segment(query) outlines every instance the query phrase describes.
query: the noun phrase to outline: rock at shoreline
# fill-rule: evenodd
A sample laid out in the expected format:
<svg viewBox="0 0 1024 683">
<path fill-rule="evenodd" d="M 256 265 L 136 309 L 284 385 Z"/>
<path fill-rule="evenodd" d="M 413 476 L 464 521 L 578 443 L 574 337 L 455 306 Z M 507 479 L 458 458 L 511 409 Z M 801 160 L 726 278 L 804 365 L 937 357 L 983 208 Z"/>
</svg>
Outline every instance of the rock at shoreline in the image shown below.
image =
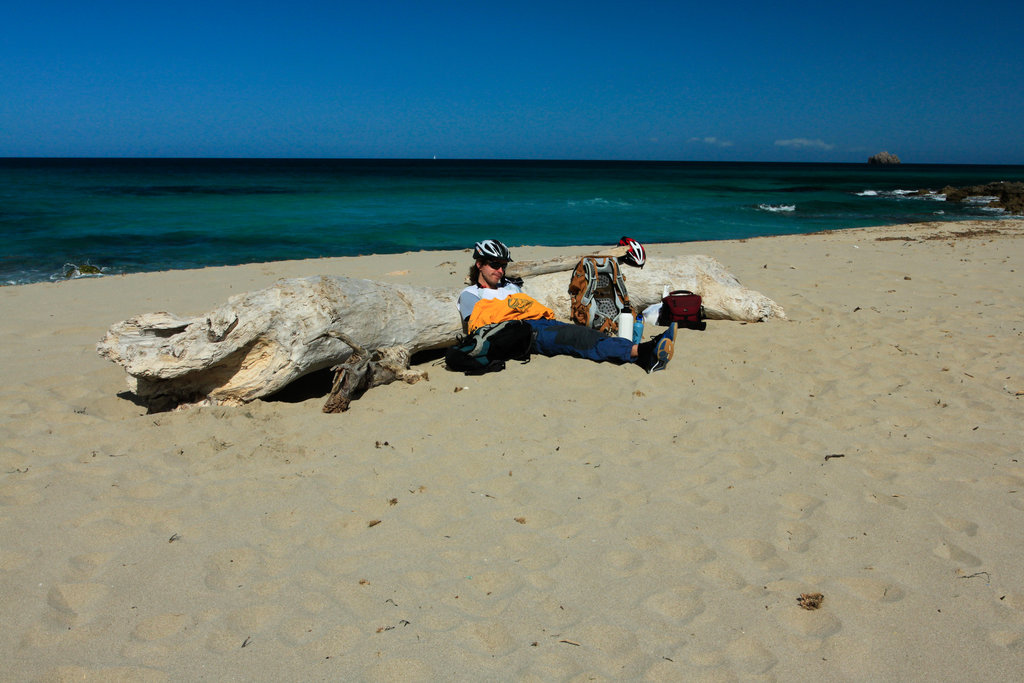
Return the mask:
<svg viewBox="0 0 1024 683">
<path fill-rule="evenodd" d="M 994 201 L 990 202 L 989 206 L 1004 209 L 1007 213 L 1015 215 L 1024 215 L 1024 183 L 999 181 L 981 185 L 968 186 L 958 188 L 950 186 L 945 187 L 940 192 L 945 195 L 947 202 L 962 202 L 965 198 L 974 196 L 991 197 L 997 197 Z"/>
<path fill-rule="evenodd" d="M 887 151 L 884 151 L 869 157 L 868 162 L 871 165 L 899 165 L 901 162 L 898 156 Z"/>
</svg>

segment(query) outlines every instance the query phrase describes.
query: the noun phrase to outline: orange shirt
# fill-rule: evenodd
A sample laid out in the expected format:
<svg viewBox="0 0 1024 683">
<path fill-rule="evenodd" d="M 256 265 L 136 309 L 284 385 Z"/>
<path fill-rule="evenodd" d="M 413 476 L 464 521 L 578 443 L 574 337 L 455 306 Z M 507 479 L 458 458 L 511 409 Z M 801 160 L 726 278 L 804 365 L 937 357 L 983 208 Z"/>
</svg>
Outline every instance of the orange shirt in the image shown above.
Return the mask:
<svg viewBox="0 0 1024 683">
<path fill-rule="evenodd" d="M 507 320 L 522 320 L 555 319 L 555 314 L 551 309 L 542 305 L 538 301 L 526 294 L 519 292 L 510 295 L 503 299 L 482 299 L 476 303 L 468 322 L 468 331 L 471 333 L 478 328 Z"/>
</svg>

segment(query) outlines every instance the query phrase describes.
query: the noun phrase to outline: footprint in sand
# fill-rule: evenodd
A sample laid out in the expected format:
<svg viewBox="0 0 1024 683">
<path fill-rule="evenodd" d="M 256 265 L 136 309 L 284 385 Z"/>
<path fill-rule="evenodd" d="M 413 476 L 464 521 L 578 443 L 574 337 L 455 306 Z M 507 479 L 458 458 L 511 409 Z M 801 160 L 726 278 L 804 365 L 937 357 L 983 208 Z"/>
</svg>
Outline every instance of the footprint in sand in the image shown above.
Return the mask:
<svg viewBox="0 0 1024 683">
<path fill-rule="evenodd" d="M 70 626 L 88 618 L 92 607 L 102 600 L 109 592 L 108 587 L 102 584 L 94 583 L 66 583 L 53 586 L 48 593 L 47 602 L 60 622 Z"/>
<path fill-rule="evenodd" d="M 983 561 L 976 556 L 954 544 L 947 541 L 943 541 L 933 549 L 934 554 L 941 558 L 950 560 L 964 566 L 973 567 L 980 566 Z"/>
<path fill-rule="evenodd" d="M 521 587 L 523 582 L 519 575 L 512 571 L 504 571 L 492 570 L 490 571 L 474 572 L 472 580 L 472 587 L 477 591 L 495 600 L 503 598 L 513 597 Z"/>
<path fill-rule="evenodd" d="M 978 528 L 977 524 L 961 518 L 939 516 L 940 522 L 948 528 L 972 537 L 976 535 Z"/>
<path fill-rule="evenodd" d="M 727 656 L 724 650 L 705 650 L 703 651 L 690 651 L 686 658 L 690 664 L 701 669 L 719 669 L 727 665 Z M 733 676 L 724 677 L 724 680 L 734 680 Z M 676 677 L 671 680 L 678 680 L 678 671 Z"/>
<path fill-rule="evenodd" d="M 270 512 L 264 515 L 262 522 L 265 527 L 273 531 L 287 531 L 293 528 L 297 525 L 306 521 L 305 515 L 293 509 L 284 509 Z"/>
<path fill-rule="evenodd" d="M 4 553 L 0 553 L 0 571 L 12 571 L 28 564 L 32 559 L 29 555 L 22 553 L 18 553 L 8 549 L 5 549 Z"/>
<path fill-rule="evenodd" d="M 776 617 L 780 625 L 785 631 L 801 637 L 822 640 L 839 632 L 842 627 L 841 621 L 826 609 L 810 610 L 802 609 L 795 604 L 777 611 Z"/>
<path fill-rule="evenodd" d="M 7 484 L 0 493 L 0 505 L 9 506 L 20 506 L 36 504 L 43 500 L 43 496 L 40 492 L 39 487 L 34 483 Z"/>
<path fill-rule="evenodd" d="M 297 603 L 302 610 L 312 614 L 321 614 L 333 604 L 328 596 L 318 591 L 308 591 L 301 594 Z"/>
<path fill-rule="evenodd" d="M 701 590 L 695 587 L 683 586 L 652 595 L 644 601 L 645 608 L 668 617 L 673 620 L 676 625 L 683 625 L 689 622 L 704 611 L 705 606 L 701 596 Z"/>
<path fill-rule="evenodd" d="M 740 590 L 746 587 L 748 584 L 743 576 L 730 565 L 719 560 L 706 563 L 699 569 L 699 573 L 704 577 L 721 587 L 736 590 Z"/>
<path fill-rule="evenodd" d="M 79 666 L 59 666 L 51 669 L 43 674 L 40 680 L 97 682 L 102 681 L 136 681 L 140 683 L 162 683 L 171 679 L 164 672 L 142 667 L 119 667 L 97 668 L 92 669 Z"/>
<path fill-rule="evenodd" d="M 293 616 L 283 620 L 276 630 L 277 635 L 280 640 L 290 647 L 301 646 L 314 640 L 319 634 L 317 630 L 320 620 L 309 616 Z"/>
<path fill-rule="evenodd" d="M 68 576 L 68 581 L 80 581 L 93 575 L 97 570 L 105 565 L 115 555 L 112 553 L 95 552 L 78 555 L 70 558 L 69 563 L 70 570 Z"/>
<path fill-rule="evenodd" d="M 605 565 L 617 574 L 621 576 L 627 576 L 632 575 L 644 565 L 644 556 L 640 553 L 629 550 L 613 550 L 606 553 L 604 557 Z"/>
<path fill-rule="evenodd" d="M 823 503 L 823 501 L 808 495 L 798 492 L 791 492 L 780 496 L 778 500 L 779 505 L 792 516 L 798 519 L 805 519 L 812 515 Z"/>
<path fill-rule="evenodd" d="M 364 671 L 363 678 L 368 681 L 373 682 L 389 683 L 400 680 L 437 680 L 442 677 L 425 662 L 417 659 L 395 658 L 369 667 Z"/>
<path fill-rule="evenodd" d="M 1019 611 L 1024 612 L 1024 592 L 1011 592 L 1006 595 L 1006 599 L 1003 601 L 1005 605 Z"/>
<path fill-rule="evenodd" d="M 416 627 L 422 631 L 446 632 L 454 630 L 460 625 L 465 623 L 465 616 L 456 609 L 452 608 L 441 607 L 432 610 L 417 618 L 416 623 Z"/>
<path fill-rule="evenodd" d="M 989 632 L 989 640 L 994 644 L 1001 647 L 1009 649 L 1017 649 L 1024 646 L 1024 632 L 1005 630 L 994 630 Z"/>
<path fill-rule="evenodd" d="M 353 625 L 345 625 L 336 627 L 324 634 L 310 634 L 320 636 L 303 646 L 299 652 L 301 656 L 317 660 L 323 660 L 327 657 L 338 657 L 351 651 L 360 643 L 364 641 L 367 637 L 360 628 Z"/>
<path fill-rule="evenodd" d="M 220 653 L 222 654 L 236 651 L 246 642 L 245 638 L 240 637 L 234 632 L 222 630 L 218 630 L 209 634 L 205 642 L 205 647 L 212 652 Z"/>
<path fill-rule="evenodd" d="M 127 659 L 132 660 L 140 664 L 157 668 L 167 665 L 171 656 L 171 648 L 155 643 L 130 640 L 120 649 L 120 654 Z"/>
<path fill-rule="evenodd" d="M 725 649 L 729 660 L 735 669 L 745 675 L 753 676 L 765 674 L 775 666 L 778 660 L 763 644 L 753 638 L 742 637 L 729 644 Z"/>
<path fill-rule="evenodd" d="M 818 535 L 810 525 L 797 521 L 792 522 L 780 522 L 776 527 L 776 541 L 780 547 L 790 551 L 802 553 L 807 551 L 810 544 Z"/>
<path fill-rule="evenodd" d="M 895 584 L 876 579 L 856 577 L 840 578 L 839 583 L 846 587 L 852 594 L 866 601 L 886 603 L 900 601 L 905 595 L 904 591 Z"/>
<path fill-rule="evenodd" d="M 509 555 L 517 565 L 528 571 L 537 571 L 550 569 L 559 565 L 564 558 L 559 552 L 547 545 L 534 534 L 508 534 L 503 538 L 504 547 Z M 512 526 L 517 526 L 513 522 Z"/>
<path fill-rule="evenodd" d="M 671 543 L 663 546 L 660 551 L 667 560 L 680 566 L 695 566 L 715 559 L 716 555 L 698 536 L 681 535 L 672 539 Z"/>
<path fill-rule="evenodd" d="M 527 585 L 540 591 L 551 591 L 557 583 L 550 575 L 544 572 L 531 572 L 524 577 L 524 580 Z"/>
<path fill-rule="evenodd" d="M 572 629 L 572 640 L 584 643 L 596 653 L 600 655 L 595 663 L 601 669 L 608 671 L 623 671 L 639 658 L 643 656 L 635 632 L 617 625 L 606 623 L 595 623 Z"/>
<path fill-rule="evenodd" d="M 131 498 L 138 500 L 147 500 L 156 499 L 168 495 L 172 492 L 172 488 L 159 481 L 150 480 L 133 485 L 125 488 L 125 494 Z"/>
<path fill-rule="evenodd" d="M 138 623 L 132 631 L 132 637 L 137 640 L 144 641 L 155 641 L 172 636 L 180 632 L 191 623 L 191 619 L 185 614 L 175 614 L 170 613 L 158 615 L 144 619 Z"/>
<path fill-rule="evenodd" d="M 256 560 L 256 553 L 249 548 L 237 548 L 217 552 L 213 554 L 207 564 L 206 586 L 214 590 L 227 590 L 236 588 L 247 581 L 250 571 Z"/>
<path fill-rule="evenodd" d="M 457 640 L 470 650 L 492 657 L 498 657 L 510 654 L 520 645 L 521 639 L 517 639 L 504 625 L 500 623 L 482 621 L 480 622 L 469 622 L 458 628 L 455 633 Z"/>
<path fill-rule="evenodd" d="M 662 660 L 654 663 L 643 672 L 642 680 L 657 683 L 664 681 L 675 681 L 679 679 L 679 666 L 674 657 L 672 658 L 667 658 L 663 656 Z"/>
<path fill-rule="evenodd" d="M 874 467 L 864 467 L 860 469 L 864 474 L 874 479 L 884 481 L 889 481 L 893 479 L 897 476 L 897 472 L 896 472 L 890 468 Z"/>
<path fill-rule="evenodd" d="M 776 549 L 772 544 L 762 540 L 753 538 L 734 538 L 725 540 L 723 544 L 727 550 L 736 556 L 750 560 L 756 563 L 761 567 L 775 570 L 785 568 L 786 564 L 782 559 L 778 557 Z"/>
<path fill-rule="evenodd" d="M 279 607 L 267 605 L 255 605 L 233 611 L 227 618 L 227 625 L 237 633 L 249 634 L 254 633 L 259 633 L 272 624 L 281 611 Z"/>
<path fill-rule="evenodd" d="M 727 505 L 717 501 L 713 501 L 708 499 L 696 492 L 692 492 L 680 497 L 682 500 L 690 504 L 707 512 L 718 514 L 723 514 L 727 513 L 729 509 Z"/>
</svg>

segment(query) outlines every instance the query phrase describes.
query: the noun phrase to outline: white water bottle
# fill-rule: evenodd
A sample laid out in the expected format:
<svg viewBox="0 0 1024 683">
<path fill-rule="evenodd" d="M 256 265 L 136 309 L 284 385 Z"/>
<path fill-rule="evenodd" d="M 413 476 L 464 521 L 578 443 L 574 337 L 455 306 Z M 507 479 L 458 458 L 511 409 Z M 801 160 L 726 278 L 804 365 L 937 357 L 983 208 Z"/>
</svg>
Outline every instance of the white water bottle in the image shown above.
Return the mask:
<svg viewBox="0 0 1024 683">
<path fill-rule="evenodd" d="M 623 309 L 618 316 L 618 327 L 617 336 L 623 338 L 633 340 L 633 327 L 634 319 L 631 310 L 627 309 Z"/>
</svg>

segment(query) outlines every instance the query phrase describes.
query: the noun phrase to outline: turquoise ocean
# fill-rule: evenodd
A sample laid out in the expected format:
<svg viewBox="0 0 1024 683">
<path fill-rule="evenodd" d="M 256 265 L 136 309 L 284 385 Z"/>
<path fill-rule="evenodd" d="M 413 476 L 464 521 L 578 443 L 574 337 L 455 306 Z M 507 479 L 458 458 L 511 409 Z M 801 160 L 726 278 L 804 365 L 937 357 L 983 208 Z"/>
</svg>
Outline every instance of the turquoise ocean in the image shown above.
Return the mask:
<svg viewBox="0 0 1024 683">
<path fill-rule="evenodd" d="M 514 245 L 614 244 L 625 234 L 647 243 L 731 239 L 922 221 L 1006 218 L 981 202 L 947 203 L 940 194 L 916 195 L 917 190 L 1024 179 L 1024 166 L 1003 166 L 814 164 L 650 162 L 233 159 L 0 159 L 0 285 L 62 280 L 96 267 L 102 275 L 282 260 L 471 247 L 476 240 L 490 236 Z"/>
</svg>

